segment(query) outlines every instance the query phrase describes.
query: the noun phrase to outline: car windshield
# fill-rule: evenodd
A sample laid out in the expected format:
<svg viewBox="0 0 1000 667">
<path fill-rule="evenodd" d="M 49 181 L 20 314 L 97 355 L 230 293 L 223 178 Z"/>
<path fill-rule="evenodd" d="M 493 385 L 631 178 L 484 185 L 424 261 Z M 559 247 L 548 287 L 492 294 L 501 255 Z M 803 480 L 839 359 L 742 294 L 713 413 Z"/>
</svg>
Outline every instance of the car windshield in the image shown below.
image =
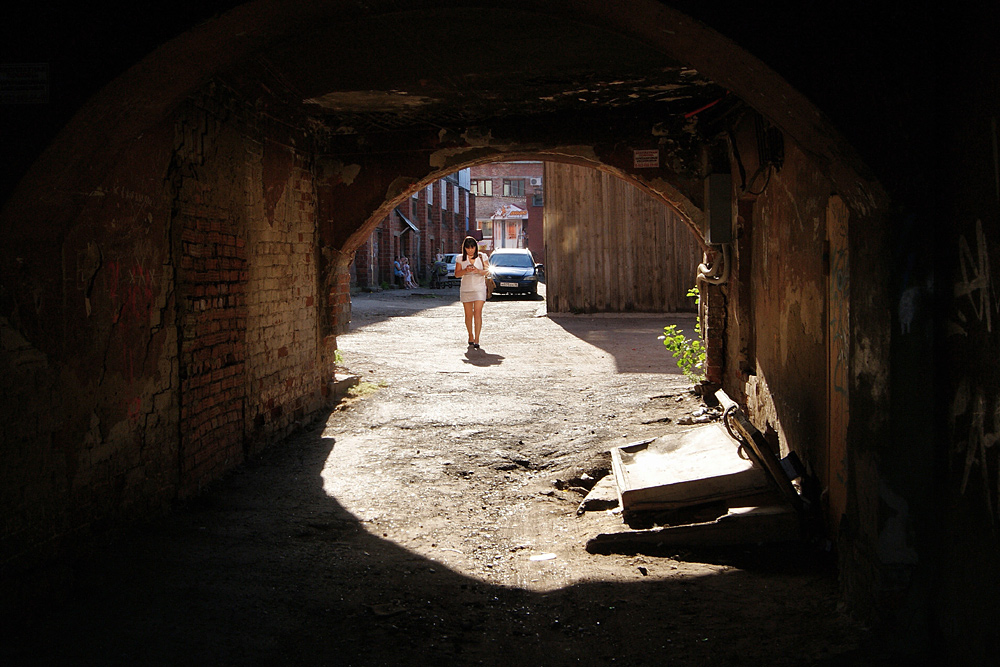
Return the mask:
<svg viewBox="0 0 1000 667">
<path fill-rule="evenodd" d="M 532 258 L 526 254 L 514 254 L 498 253 L 493 255 L 490 260 L 492 266 L 522 268 L 533 268 Z"/>
</svg>

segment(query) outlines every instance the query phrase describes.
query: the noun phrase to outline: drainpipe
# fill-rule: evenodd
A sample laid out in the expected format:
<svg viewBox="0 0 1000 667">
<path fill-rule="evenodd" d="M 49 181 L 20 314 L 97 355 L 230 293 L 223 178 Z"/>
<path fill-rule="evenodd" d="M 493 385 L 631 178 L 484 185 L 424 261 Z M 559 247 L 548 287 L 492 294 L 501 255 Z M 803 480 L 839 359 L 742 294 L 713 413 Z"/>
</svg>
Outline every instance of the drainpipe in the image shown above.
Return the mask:
<svg viewBox="0 0 1000 667">
<path fill-rule="evenodd" d="M 721 285 L 727 282 L 730 274 L 731 260 L 730 262 L 731 244 L 727 243 L 723 243 L 712 246 L 718 249 L 715 260 L 710 267 L 705 262 L 698 265 L 698 279 L 712 285 Z"/>
</svg>

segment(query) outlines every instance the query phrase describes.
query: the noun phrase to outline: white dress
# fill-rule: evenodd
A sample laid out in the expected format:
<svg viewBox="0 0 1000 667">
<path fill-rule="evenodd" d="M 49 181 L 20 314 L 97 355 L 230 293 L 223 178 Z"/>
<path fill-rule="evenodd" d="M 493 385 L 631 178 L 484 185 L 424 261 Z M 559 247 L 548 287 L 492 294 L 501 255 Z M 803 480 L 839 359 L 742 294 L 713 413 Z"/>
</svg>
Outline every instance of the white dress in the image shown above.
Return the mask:
<svg viewBox="0 0 1000 667">
<path fill-rule="evenodd" d="M 460 302 L 485 301 L 487 297 L 486 292 L 486 287 L 485 276 L 477 274 L 466 274 L 461 277 L 460 296 Z M 463 258 L 457 261 L 464 271 L 470 265 L 482 269 L 486 269 L 486 264 L 483 255 L 481 254 L 471 262 L 467 261 Z"/>
</svg>

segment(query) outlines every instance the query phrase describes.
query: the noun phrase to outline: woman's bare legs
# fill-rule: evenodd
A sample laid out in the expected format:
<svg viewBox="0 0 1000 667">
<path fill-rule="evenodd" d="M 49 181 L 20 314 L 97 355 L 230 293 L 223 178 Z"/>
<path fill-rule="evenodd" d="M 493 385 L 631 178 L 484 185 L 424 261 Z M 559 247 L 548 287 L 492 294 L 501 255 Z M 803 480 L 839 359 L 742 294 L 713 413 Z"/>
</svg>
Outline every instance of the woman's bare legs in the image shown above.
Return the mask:
<svg viewBox="0 0 1000 667">
<path fill-rule="evenodd" d="M 478 346 L 480 334 L 482 327 L 482 313 L 485 301 L 476 301 L 472 302 L 473 308 L 474 326 L 475 336 L 473 340 Z"/>
<path fill-rule="evenodd" d="M 463 302 L 463 305 L 465 313 L 465 323 L 468 333 L 468 340 L 471 344 L 476 340 L 473 335 L 473 329 L 474 307 L 476 303 L 482 303 L 480 302 Z"/>
</svg>

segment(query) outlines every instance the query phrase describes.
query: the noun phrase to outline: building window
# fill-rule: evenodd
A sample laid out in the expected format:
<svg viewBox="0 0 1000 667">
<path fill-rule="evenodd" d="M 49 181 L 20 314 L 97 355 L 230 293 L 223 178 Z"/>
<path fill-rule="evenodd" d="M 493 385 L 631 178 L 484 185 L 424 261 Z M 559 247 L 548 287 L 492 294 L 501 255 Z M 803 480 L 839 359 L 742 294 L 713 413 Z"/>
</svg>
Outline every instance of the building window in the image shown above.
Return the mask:
<svg viewBox="0 0 1000 667">
<path fill-rule="evenodd" d="M 482 232 L 483 238 L 492 238 L 493 224 L 491 220 L 479 220 L 478 223 L 479 228 Z"/>
<path fill-rule="evenodd" d="M 471 185 L 470 190 L 472 194 L 479 196 L 485 196 L 489 197 L 493 196 L 492 189 L 492 179 L 476 179 L 471 181 Z"/>
<path fill-rule="evenodd" d="M 512 197 L 523 197 L 525 193 L 525 179 L 503 179 L 503 196 Z"/>
<path fill-rule="evenodd" d="M 532 197 L 532 205 L 537 207 L 544 206 L 544 196 L 540 193 L 535 193 Z"/>
</svg>

